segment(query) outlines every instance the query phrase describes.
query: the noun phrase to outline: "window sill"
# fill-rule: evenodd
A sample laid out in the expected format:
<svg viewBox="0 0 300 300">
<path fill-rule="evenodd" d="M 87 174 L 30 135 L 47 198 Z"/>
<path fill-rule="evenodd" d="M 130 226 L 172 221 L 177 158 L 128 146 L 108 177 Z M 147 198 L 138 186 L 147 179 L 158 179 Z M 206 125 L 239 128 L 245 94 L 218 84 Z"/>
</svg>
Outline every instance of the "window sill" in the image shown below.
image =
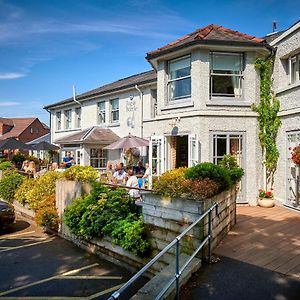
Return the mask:
<svg viewBox="0 0 300 300">
<path fill-rule="evenodd" d="M 161 111 L 175 109 L 177 109 L 189 107 L 194 107 L 194 103 L 189 99 L 173 101 L 168 103 L 166 106 L 161 108 Z"/>
<path fill-rule="evenodd" d="M 74 131 L 78 131 L 82 129 L 80 128 L 72 128 L 70 129 L 64 129 L 56 130 L 55 133 L 70 132 Z"/>
<path fill-rule="evenodd" d="M 206 106 L 225 106 L 242 107 L 249 107 L 253 104 L 243 100 L 235 98 L 229 98 L 231 99 L 225 98 L 214 98 L 211 100 L 206 102 Z"/>
<path fill-rule="evenodd" d="M 295 89 L 299 87 L 300 87 L 300 81 L 298 81 L 294 83 L 287 86 L 287 87 L 279 89 L 276 93 L 277 95 L 285 92 L 291 90 Z"/>
<path fill-rule="evenodd" d="M 120 123 L 118 122 L 114 122 L 116 123 L 110 123 L 109 122 L 108 127 L 116 127 L 120 126 Z"/>
</svg>

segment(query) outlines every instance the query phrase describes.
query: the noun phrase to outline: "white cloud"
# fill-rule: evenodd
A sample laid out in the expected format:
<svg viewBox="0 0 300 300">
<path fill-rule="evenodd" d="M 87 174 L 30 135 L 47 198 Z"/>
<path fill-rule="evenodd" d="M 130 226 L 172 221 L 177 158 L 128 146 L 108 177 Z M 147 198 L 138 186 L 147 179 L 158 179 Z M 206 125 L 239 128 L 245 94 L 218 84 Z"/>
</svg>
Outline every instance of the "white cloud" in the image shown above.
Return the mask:
<svg viewBox="0 0 300 300">
<path fill-rule="evenodd" d="M 7 107 L 16 106 L 20 104 L 19 102 L 9 101 L 5 101 L 7 102 L 0 102 L 0 107 Z"/>
<path fill-rule="evenodd" d="M 27 75 L 25 73 L 9 72 L 7 73 L 0 73 L 0 80 L 12 80 L 24 77 Z"/>
</svg>

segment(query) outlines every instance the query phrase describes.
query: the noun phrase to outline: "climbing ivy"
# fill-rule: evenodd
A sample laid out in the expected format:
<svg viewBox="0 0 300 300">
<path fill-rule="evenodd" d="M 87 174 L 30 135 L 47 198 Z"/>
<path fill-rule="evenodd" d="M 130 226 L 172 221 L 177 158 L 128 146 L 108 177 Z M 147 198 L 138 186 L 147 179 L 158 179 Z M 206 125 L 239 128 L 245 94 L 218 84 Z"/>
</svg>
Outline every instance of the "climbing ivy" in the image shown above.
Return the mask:
<svg viewBox="0 0 300 300">
<path fill-rule="evenodd" d="M 278 114 L 280 107 L 280 103 L 278 99 L 276 99 L 275 95 L 272 89 L 272 82 L 273 58 L 262 59 L 258 58 L 255 63 L 255 67 L 258 71 L 260 75 L 260 104 L 252 104 L 252 110 L 258 113 L 259 140 L 261 144 L 262 150 L 264 157 L 264 163 L 266 168 L 267 174 L 267 183 L 273 180 L 273 176 L 276 169 L 279 156 L 279 152 L 276 144 L 276 140 L 279 128 L 281 126 L 281 122 L 280 118 Z"/>
</svg>

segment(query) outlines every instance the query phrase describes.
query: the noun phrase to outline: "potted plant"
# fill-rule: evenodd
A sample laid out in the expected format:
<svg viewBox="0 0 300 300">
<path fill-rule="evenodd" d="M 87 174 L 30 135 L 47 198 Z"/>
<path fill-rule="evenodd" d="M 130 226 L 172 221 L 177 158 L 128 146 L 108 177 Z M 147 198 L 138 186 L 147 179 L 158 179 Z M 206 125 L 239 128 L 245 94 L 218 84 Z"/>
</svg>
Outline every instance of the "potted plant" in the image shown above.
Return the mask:
<svg viewBox="0 0 300 300">
<path fill-rule="evenodd" d="M 258 204 L 259 206 L 269 208 L 274 206 L 275 204 L 274 198 L 273 189 L 272 189 L 268 191 L 263 189 L 259 189 L 258 200 Z"/>
</svg>

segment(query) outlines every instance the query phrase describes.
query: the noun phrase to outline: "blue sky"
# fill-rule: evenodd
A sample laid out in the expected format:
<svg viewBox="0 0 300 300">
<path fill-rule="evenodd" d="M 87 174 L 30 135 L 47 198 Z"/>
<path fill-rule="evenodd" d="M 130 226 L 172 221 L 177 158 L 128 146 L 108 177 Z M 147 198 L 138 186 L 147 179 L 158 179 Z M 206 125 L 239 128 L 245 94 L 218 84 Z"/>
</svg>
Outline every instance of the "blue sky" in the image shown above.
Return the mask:
<svg viewBox="0 0 300 300">
<path fill-rule="evenodd" d="M 43 106 L 72 96 L 72 87 L 74 83 L 78 94 L 124 77 L 151 69 L 150 65 L 144 58 L 146 53 L 208 24 L 213 23 L 259 37 L 271 32 L 273 19 L 278 22 L 278 30 L 286 29 L 300 19 L 299 9 L 300 0 L 273 1 L 273 0 L 248 1 L 226 0 L 189 1 L 131 0 L 127 1 L 77 0 L 0 0 L 0 117 L 30 117 L 35 116 L 48 123 L 48 113 L 42 109 Z"/>
</svg>

